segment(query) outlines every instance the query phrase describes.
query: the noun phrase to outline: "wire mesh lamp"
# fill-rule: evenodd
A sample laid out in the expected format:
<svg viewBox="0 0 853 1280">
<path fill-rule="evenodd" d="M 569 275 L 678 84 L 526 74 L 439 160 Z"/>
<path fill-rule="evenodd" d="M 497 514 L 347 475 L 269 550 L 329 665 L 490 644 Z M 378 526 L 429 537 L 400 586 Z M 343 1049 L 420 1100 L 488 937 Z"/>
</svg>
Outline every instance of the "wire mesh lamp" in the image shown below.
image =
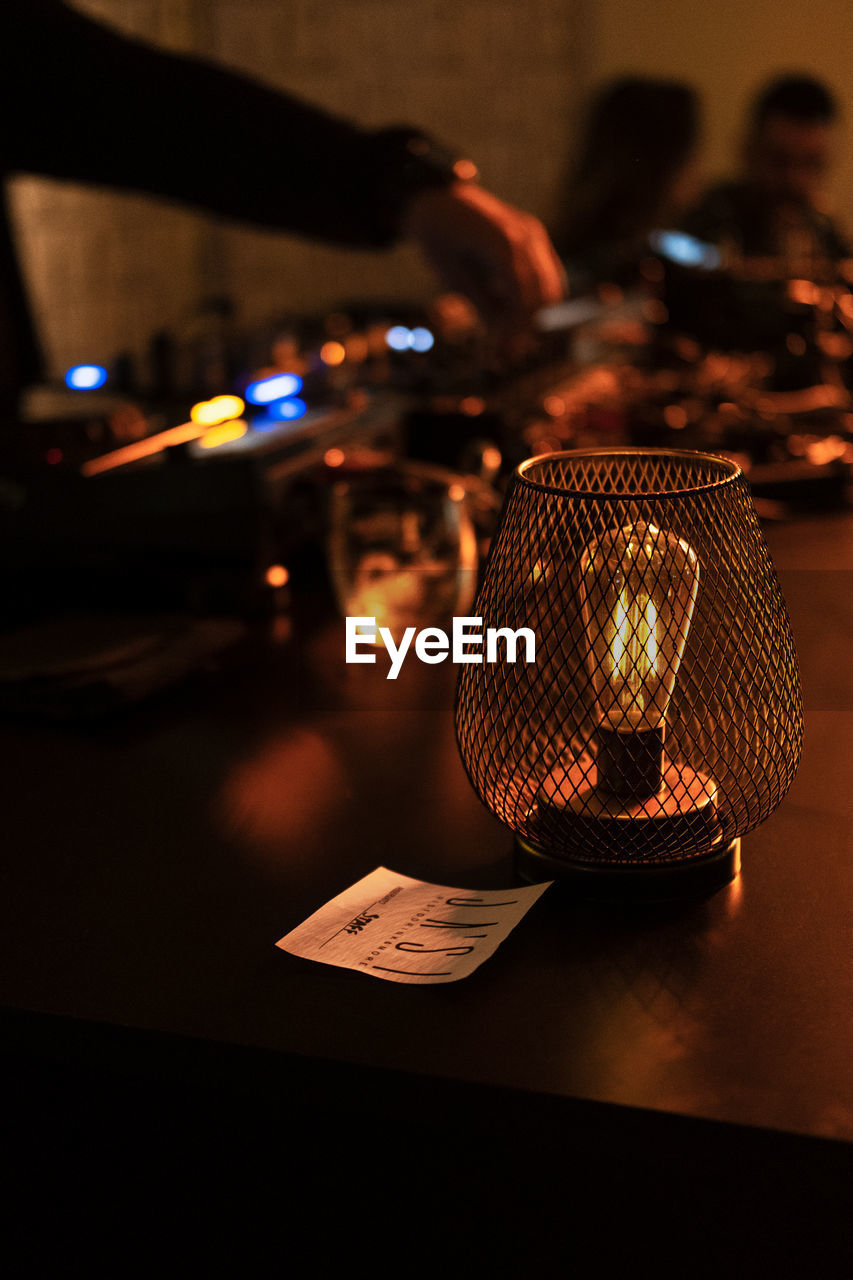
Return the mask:
<svg viewBox="0 0 853 1280">
<path fill-rule="evenodd" d="M 731 880 L 739 868 L 740 838 L 770 816 L 792 783 L 801 755 L 803 717 L 797 660 L 787 612 L 742 471 L 728 459 L 700 453 L 622 448 L 554 454 L 526 461 L 515 472 L 474 611 L 484 628 L 531 629 L 536 637 L 536 661 L 464 662 L 455 698 L 457 739 L 468 776 L 483 802 L 516 834 L 517 869 L 527 879 L 570 878 L 591 896 L 661 898 L 708 893 Z"/>
</svg>

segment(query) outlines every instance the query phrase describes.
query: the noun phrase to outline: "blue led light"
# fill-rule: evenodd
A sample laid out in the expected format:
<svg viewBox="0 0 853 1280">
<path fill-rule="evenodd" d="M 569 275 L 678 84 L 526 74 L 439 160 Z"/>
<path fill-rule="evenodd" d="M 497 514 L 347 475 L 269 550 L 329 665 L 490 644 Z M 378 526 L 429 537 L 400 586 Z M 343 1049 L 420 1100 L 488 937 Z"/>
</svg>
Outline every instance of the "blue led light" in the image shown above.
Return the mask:
<svg viewBox="0 0 853 1280">
<path fill-rule="evenodd" d="M 409 345 L 413 351 L 421 353 L 428 351 L 434 346 L 434 337 L 431 331 L 424 327 L 416 327 L 411 331 Z"/>
<path fill-rule="evenodd" d="M 282 373 L 258 380 L 248 385 L 245 392 L 245 398 L 251 403 L 258 405 L 266 405 L 297 393 L 302 389 L 302 379 L 297 375 L 290 373 Z"/>
<path fill-rule="evenodd" d="M 412 332 L 406 327 L 401 325 L 397 325 L 389 329 L 386 334 L 386 342 L 389 347 L 396 351 L 405 351 L 410 347 Z"/>
<path fill-rule="evenodd" d="M 65 374 L 65 384 L 69 389 L 78 390 L 87 390 L 98 389 L 106 383 L 108 375 L 106 369 L 100 365 L 90 364 L 80 364 L 69 368 Z"/>
<path fill-rule="evenodd" d="M 680 265 L 702 267 L 711 270 L 715 269 L 721 265 L 721 252 L 716 246 L 706 243 L 686 233 L 676 231 L 661 230 L 652 233 L 648 239 L 655 252 Z"/>
<path fill-rule="evenodd" d="M 305 401 L 297 397 L 291 397 L 270 405 L 269 410 L 270 415 L 282 420 L 295 420 L 305 415 L 307 408 Z"/>
<path fill-rule="evenodd" d="M 297 397 L 292 397 L 268 404 L 264 413 L 255 417 L 252 423 L 253 428 L 258 431 L 269 431 L 277 427 L 284 421 L 294 421 L 304 416 L 309 411 L 305 401 Z"/>
</svg>

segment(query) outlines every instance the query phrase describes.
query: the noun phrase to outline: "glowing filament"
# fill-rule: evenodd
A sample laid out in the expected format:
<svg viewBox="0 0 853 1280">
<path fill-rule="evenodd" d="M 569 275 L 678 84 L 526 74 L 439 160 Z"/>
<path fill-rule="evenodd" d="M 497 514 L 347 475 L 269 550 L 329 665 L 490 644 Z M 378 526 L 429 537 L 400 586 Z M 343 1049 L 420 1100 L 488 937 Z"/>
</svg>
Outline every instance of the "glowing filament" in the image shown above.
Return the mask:
<svg viewBox="0 0 853 1280">
<path fill-rule="evenodd" d="M 600 721 L 619 734 L 657 729 L 665 719 L 685 646 L 698 591 L 700 570 L 697 557 L 686 541 L 653 525 L 639 522 L 607 532 L 600 541 L 591 544 L 582 562 L 581 584 L 588 663 Z"/>
<path fill-rule="evenodd" d="M 658 659 L 657 610 L 652 598 L 641 596 L 632 600 L 627 600 L 627 592 L 623 589 L 617 601 L 613 619 L 613 635 L 609 646 L 610 668 L 609 677 L 611 681 L 617 680 L 622 686 L 618 696 L 619 704 L 626 708 L 634 704 L 640 712 L 645 709 L 644 688 L 647 679 L 658 675 Z"/>
</svg>

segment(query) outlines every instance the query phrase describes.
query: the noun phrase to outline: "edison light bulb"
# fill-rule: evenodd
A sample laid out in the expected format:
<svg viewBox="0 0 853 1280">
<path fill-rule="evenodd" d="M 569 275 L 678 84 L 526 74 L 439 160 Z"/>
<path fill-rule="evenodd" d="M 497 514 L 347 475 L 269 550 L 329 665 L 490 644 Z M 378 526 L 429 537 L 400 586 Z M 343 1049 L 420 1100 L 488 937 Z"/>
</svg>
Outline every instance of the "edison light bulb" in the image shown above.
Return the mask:
<svg viewBox="0 0 853 1280">
<path fill-rule="evenodd" d="M 661 779 L 664 723 L 686 643 L 699 586 L 699 562 L 689 543 L 649 523 L 637 523 L 611 532 L 589 547 L 581 562 L 581 599 L 589 668 L 597 706 L 600 745 L 598 759 L 599 785 L 627 795 L 654 792 Z"/>
</svg>

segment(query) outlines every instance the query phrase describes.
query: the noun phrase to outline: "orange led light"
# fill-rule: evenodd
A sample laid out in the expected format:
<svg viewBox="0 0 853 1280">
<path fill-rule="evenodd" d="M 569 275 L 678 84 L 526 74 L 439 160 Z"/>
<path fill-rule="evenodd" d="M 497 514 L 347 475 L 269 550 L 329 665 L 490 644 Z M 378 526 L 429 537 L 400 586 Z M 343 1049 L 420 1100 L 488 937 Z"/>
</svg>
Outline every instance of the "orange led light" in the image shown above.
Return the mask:
<svg viewBox="0 0 853 1280">
<path fill-rule="evenodd" d="M 285 566 L 280 564 L 270 565 L 265 575 L 267 584 L 271 587 L 276 588 L 280 588 L 286 585 L 289 580 L 289 573 Z"/>
<path fill-rule="evenodd" d="M 335 341 L 326 341 L 320 349 L 320 358 L 323 363 L 330 366 L 336 366 L 342 364 L 346 357 L 346 350 L 342 343 Z"/>
<path fill-rule="evenodd" d="M 338 467 L 342 465 L 345 459 L 345 454 L 340 448 L 334 447 L 327 450 L 324 456 L 324 462 L 329 467 Z"/>
<path fill-rule="evenodd" d="M 210 426 L 221 421 L 215 408 L 209 401 L 202 401 L 192 406 L 190 413 L 191 421 L 203 426 Z"/>
<path fill-rule="evenodd" d="M 456 177 L 462 181 L 467 181 L 476 179 L 478 175 L 478 170 L 476 164 L 469 159 L 459 159 L 453 165 L 453 171 Z"/>
<path fill-rule="evenodd" d="M 208 401 L 199 402 L 192 407 L 190 415 L 192 421 L 204 426 L 215 426 L 236 418 L 242 413 L 245 407 L 243 400 L 239 397 L 231 395 L 219 395 Z"/>
<path fill-rule="evenodd" d="M 237 420 L 229 421 L 213 427 L 206 431 L 199 441 L 199 446 L 206 449 L 211 449 L 242 437 L 247 432 L 247 423 L 243 420 Z"/>
<path fill-rule="evenodd" d="M 168 447 L 187 442 L 199 438 L 204 432 L 205 428 L 198 423 L 188 422 L 105 454 L 86 462 L 81 468 L 81 473 L 85 476 L 92 476 L 161 452 Z"/>
<path fill-rule="evenodd" d="M 212 406 L 217 407 L 223 416 L 223 421 L 232 418 L 238 418 L 243 412 L 245 408 L 244 402 L 239 396 L 223 394 L 215 397 L 209 402 Z"/>
</svg>

